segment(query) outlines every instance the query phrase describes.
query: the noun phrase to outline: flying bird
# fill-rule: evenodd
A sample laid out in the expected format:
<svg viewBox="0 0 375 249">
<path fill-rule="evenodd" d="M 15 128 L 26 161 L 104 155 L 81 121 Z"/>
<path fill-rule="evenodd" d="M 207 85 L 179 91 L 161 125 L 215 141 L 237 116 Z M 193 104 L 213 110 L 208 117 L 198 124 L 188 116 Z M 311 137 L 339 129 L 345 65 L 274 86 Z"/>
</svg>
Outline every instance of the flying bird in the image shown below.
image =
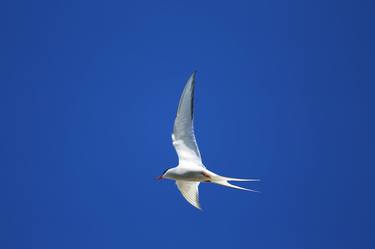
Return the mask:
<svg viewBox="0 0 375 249">
<path fill-rule="evenodd" d="M 201 155 L 199 151 L 194 132 L 193 122 L 194 100 L 194 93 L 196 72 L 193 72 L 187 82 L 181 95 L 174 124 L 172 138 L 173 145 L 177 153 L 179 159 L 179 163 L 177 167 L 167 169 L 156 179 L 166 179 L 175 180 L 177 187 L 183 196 L 190 204 L 199 209 L 201 209 L 199 199 L 199 192 L 198 187 L 201 182 L 213 183 L 237 189 L 255 192 L 259 192 L 254 190 L 245 188 L 231 184 L 229 181 L 259 181 L 259 179 L 243 179 L 220 176 L 207 169 L 202 162 Z"/>
</svg>

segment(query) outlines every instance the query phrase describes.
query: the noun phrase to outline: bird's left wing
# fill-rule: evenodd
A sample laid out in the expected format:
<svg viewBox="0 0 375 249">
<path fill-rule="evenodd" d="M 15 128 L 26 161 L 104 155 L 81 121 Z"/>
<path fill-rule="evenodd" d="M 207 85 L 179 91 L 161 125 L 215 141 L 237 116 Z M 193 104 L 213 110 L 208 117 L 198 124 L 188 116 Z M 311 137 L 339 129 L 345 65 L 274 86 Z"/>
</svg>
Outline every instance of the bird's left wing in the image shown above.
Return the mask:
<svg viewBox="0 0 375 249">
<path fill-rule="evenodd" d="M 183 196 L 190 204 L 199 209 L 202 209 L 200 208 L 199 197 L 199 189 L 198 191 L 199 182 L 195 182 L 185 181 L 179 180 L 181 181 L 176 181 L 176 184 L 179 190 Z"/>
<path fill-rule="evenodd" d="M 175 119 L 172 136 L 173 144 L 178 155 L 180 163 L 185 162 L 193 163 L 196 165 L 201 165 L 204 167 L 202 163 L 201 157 L 195 137 L 194 133 L 193 122 L 194 96 L 195 71 L 190 77 L 184 89 L 180 99 L 176 117 Z"/>
</svg>

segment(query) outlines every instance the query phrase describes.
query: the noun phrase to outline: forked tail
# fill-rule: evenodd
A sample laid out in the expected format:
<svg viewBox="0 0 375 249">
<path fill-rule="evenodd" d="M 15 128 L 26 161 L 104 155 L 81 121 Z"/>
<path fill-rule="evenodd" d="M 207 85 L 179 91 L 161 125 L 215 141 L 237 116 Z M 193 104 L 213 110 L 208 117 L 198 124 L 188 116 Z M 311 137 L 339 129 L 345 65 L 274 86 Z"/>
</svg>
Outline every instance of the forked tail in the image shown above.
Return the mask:
<svg viewBox="0 0 375 249">
<path fill-rule="evenodd" d="M 259 191 L 254 190 L 234 185 L 228 182 L 231 181 L 260 181 L 260 179 L 241 179 L 237 178 L 221 177 L 221 176 L 214 179 L 210 182 L 220 185 L 221 185 L 232 188 L 244 190 L 246 191 L 257 192 L 259 193 Z"/>
</svg>

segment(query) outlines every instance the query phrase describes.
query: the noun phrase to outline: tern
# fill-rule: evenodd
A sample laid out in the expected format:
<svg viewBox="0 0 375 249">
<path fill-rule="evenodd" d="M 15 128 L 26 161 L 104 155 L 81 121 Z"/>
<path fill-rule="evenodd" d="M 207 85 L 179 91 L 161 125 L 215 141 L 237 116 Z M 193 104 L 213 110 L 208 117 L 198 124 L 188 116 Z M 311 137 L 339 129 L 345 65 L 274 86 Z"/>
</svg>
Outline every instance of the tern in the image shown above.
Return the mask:
<svg viewBox="0 0 375 249">
<path fill-rule="evenodd" d="M 255 192 L 259 192 L 254 190 L 245 188 L 231 184 L 229 181 L 259 181 L 259 179 L 244 179 L 227 177 L 216 174 L 206 168 L 202 161 L 194 133 L 193 119 L 194 103 L 194 93 L 196 72 L 193 72 L 186 84 L 180 98 L 176 117 L 174 123 L 172 138 L 173 145 L 178 155 L 179 163 L 177 167 L 167 169 L 156 179 L 166 179 L 175 180 L 177 187 L 183 196 L 190 204 L 199 209 L 201 209 L 199 198 L 199 192 L 198 188 L 200 183 L 204 182 L 217 184 L 232 188 Z"/>
</svg>

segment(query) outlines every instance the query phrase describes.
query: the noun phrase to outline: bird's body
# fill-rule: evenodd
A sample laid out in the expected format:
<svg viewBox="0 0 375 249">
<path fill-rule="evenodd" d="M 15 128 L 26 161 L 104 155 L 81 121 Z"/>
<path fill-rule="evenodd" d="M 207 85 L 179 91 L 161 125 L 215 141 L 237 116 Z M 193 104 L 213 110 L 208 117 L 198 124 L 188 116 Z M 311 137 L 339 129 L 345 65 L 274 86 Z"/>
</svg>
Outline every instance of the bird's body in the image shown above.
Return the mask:
<svg viewBox="0 0 375 249">
<path fill-rule="evenodd" d="M 198 189 L 200 182 L 206 182 L 213 183 L 233 188 L 256 192 L 258 192 L 253 190 L 240 187 L 229 183 L 228 181 L 259 181 L 256 179 L 244 179 L 224 177 L 214 173 L 206 168 L 202 162 L 201 156 L 197 144 L 194 133 L 193 122 L 194 98 L 195 71 L 188 80 L 181 96 L 174 125 L 172 137 L 172 141 L 179 158 L 179 166 L 166 170 L 158 179 L 166 179 L 175 180 L 178 188 L 187 201 L 195 207 L 200 209 Z"/>
<path fill-rule="evenodd" d="M 210 181 L 211 177 L 212 176 L 208 174 L 210 173 L 214 174 L 213 173 L 208 171 L 208 170 L 196 168 L 192 168 L 184 166 L 178 166 L 174 168 L 171 168 L 168 172 L 168 174 L 164 177 L 163 178 L 174 180 L 180 180 L 196 182 L 206 182 Z"/>
</svg>

